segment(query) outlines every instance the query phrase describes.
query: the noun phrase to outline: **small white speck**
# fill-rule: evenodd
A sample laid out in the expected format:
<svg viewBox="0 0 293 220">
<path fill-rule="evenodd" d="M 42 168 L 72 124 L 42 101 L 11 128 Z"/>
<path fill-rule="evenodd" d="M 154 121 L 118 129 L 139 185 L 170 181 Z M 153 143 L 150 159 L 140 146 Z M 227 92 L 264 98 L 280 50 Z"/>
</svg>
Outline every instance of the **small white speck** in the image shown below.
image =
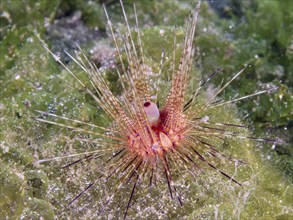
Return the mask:
<svg viewBox="0 0 293 220">
<path fill-rule="evenodd" d="M 209 120 L 209 116 L 205 116 L 199 121 L 204 122 L 208 122 Z"/>
<path fill-rule="evenodd" d="M 203 28 L 203 32 L 207 32 L 207 28 Z"/>
<path fill-rule="evenodd" d="M 4 144 L 2 145 L 0 145 L 3 150 L 3 153 L 8 153 L 9 151 L 9 146 Z"/>
<path fill-rule="evenodd" d="M 30 43 L 32 43 L 34 41 L 32 37 L 28 37 L 30 38 L 27 38 L 27 42 Z"/>
<path fill-rule="evenodd" d="M 257 59 L 260 57 L 256 54 L 255 57 Z"/>
<path fill-rule="evenodd" d="M 20 77 L 20 75 L 16 75 L 15 78 L 15 80 L 18 80 Z"/>
<path fill-rule="evenodd" d="M 276 145 L 272 145 L 272 149 L 275 149 Z"/>
<path fill-rule="evenodd" d="M 165 32 L 164 28 L 163 30 L 162 28 L 159 32 L 160 35 L 163 36 Z"/>
<path fill-rule="evenodd" d="M 23 173 L 19 172 L 15 172 L 16 176 L 22 180 L 26 179 L 25 178 Z"/>
</svg>

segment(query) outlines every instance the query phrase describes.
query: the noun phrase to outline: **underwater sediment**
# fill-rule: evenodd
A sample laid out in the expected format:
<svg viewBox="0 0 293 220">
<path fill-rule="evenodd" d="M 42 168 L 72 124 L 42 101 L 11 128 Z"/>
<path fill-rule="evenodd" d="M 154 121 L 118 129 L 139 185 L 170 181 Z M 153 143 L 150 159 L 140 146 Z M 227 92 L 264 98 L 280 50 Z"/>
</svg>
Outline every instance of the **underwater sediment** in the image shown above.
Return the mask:
<svg viewBox="0 0 293 220">
<path fill-rule="evenodd" d="M 93 101 L 67 72 L 61 69 L 47 53 L 33 33 L 34 29 L 27 24 L 19 25 L 8 29 L 2 39 L 5 57 L 1 51 L 1 85 L 4 85 L 1 90 L 1 195 L 3 199 L 1 203 L 2 216 L 12 217 L 37 218 L 42 217 L 49 219 L 54 217 L 65 218 L 78 216 L 95 218 L 97 214 L 96 208 L 101 206 L 101 199 L 110 193 L 113 186 L 102 182 L 70 206 L 67 203 L 97 176 L 99 161 L 94 161 L 86 166 L 73 167 L 66 170 L 60 169 L 67 161 L 53 162 L 34 167 L 33 160 L 88 150 L 94 146 L 73 142 L 74 134 L 70 131 L 34 121 L 31 117 L 36 115 L 35 109 L 57 113 L 87 121 L 100 123 L 104 120 L 100 112 L 95 107 Z M 217 165 L 226 169 L 242 184 L 242 188 L 209 169 L 204 169 L 206 173 L 200 173 L 195 180 L 185 173 L 182 174 L 177 187 L 182 191 L 184 206 L 180 207 L 176 201 L 171 200 L 165 182 L 161 182 L 150 193 L 147 186 L 140 196 L 136 196 L 128 214 L 130 219 L 138 216 L 168 218 L 184 217 L 189 218 L 235 218 L 248 219 L 252 218 L 275 219 L 280 218 L 289 219 L 292 211 L 292 186 L 290 182 L 290 162 L 283 163 L 284 169 L 275 166 L 280 160 L 288 161 L 286 154 L 271 154 L 260 149 L 267 147 L 245 139 L 240 141 L 232 139 L 219 146 L 222 152 L 248 163 L 240 166 L 223 161 Z M 247 55 L 235 61 L 243 63 L 233 64 L 233 57 L 239 49 L 235 46 L 247 43 L 242 40 L 216 39 L 217 34 L 209 33 L 216 30 L 220 32 L 222 28 L 214 28 L 213 24 L 203 24 L 205 16 L 210 15 L 211 11 L 205 3 L 202 7 L 196 46 L 200 48 L 198 54 L 206 53 L 195 61 L 198 68 L 207 68 L 206 73 L 220 66 L 230 75 L 223 75 L 224 80 L 236 73 L 240 66 L 247 62 Z M 256 108 L 247 118 L 234 106 L 220 110 L 212 115 L 217 121 L 241 122 L 250 125 L 251 121 L 266 112 L 263 116 L 263 125 L 270 124 L 287 128 L 286 123 L 292 115 L 290 94 L 284 85 L 280 85 L 281 90 L 266 96 L 283 106 L 270 112 L 271 102 L 257 98 L 247 105 Z M 172 28 L 162 27 L 145 28 L 146 45 L 144 50 L 153 55 L 154 63 L 159 63 L 158 59 L 161 55 L 162 37 L 159 30 L 165 30 L 165 37 L 172 40 Z M 101 217 L 114 218 L 124 212 L 125 207 L 119 207 L 121 201 L 128 200 L 131 187 L 124 187 Z M 112 89 L 117 87 L 117 75 L 110 71 L 108 77 Z M 248 71 L 252 76 L 261 61 L 257 58 Z M 246 77 L 240 76 L 240 90 L 246 90 L 241 85 L 245 83 L 250 86 L 253 82 L 244 82 Z M 282 67 L 284 72 L 290 70 L 284 62 L 276 67 L 276 73 Z M 82 77 L 82 72 L 72 64 L 68 65 Z M 218 58 L 205 57 L 218 50 Z M 185 36 L 183 30 L 178 28 L 178 38 Z M 290 43 L 288 46 L 286 57 L 290 59 Z M 274 114 L 278 109 L 279 121 L 274 118 Z M 207 29 L 203 37 L 201 31 Z M 233 86 L 230 93 L 235 94 Z M 216 43 L 209 48 L 209 43 Z M 261 106 L 269 108 L 264 111 Z M 168 48 L 168 41 L 164 47 Z M 217 87 L 217 81 L 213 84 Z M 199 80 L 201 75 L 196 76 Z"/>
</svg>

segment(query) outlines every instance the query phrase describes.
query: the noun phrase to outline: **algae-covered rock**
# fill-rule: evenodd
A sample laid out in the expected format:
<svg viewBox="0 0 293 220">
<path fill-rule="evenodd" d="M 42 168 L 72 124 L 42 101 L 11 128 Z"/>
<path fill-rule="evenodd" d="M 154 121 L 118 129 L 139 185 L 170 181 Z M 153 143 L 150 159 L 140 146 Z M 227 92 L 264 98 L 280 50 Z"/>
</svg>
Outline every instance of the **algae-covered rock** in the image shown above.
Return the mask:
<svg viewBox="0 0 293 220">
<path fill-rule="evenodd" d="M 32 170 L 30 171 L 29 171 L 25 174 L 27 182 L 28 187 L 27 190 L 28 196 L 33 197 L 40 198 L 44 198 L 47 192 L 48 186 L 48 179 L 47 175 L 42 171 Z"/>
<path fill-rule="evenodd" d="M 140 186 L 139 194 L 135 194 L 128 213 L 128 219 L 219 219 L 292 219 L 293 208 L 292 161 L 292 92 L 292 24 L 292 4 L 288 1 L 264 1 L 258 0 L 251 5 L 247 3 L 240 4 L 241 14 L 232 14 L 224 19 L 220 18 L 206 3 L 202 4 L 196 40 L 196 54 L 192 73 L 193 85 L 219 67 L 225 70 L 213 79 L 214 86 L 208 87 L 206 92 L 200 96 L 199 101 L 212 94 L 216 86 L 228 79 L 246 64 L 248 69 L 220 97 L 228 99 L 237 93 L 241 96 L 276 85 L 280 87 L 278 91 L 242 102 L 235 106 L 219 108 L 215 111 L 210 111 L 210 119 L 214 121 L 247 125 L 250 129 L 243 129 L 242 133 L 248 136 L 259 136 L 279 139 L 281 143 L 275 144 L 260 144 L 252 140 L 232 138 L 215 141 L 217 150 L 242 162 L 230 161 L 224 158 L 220 160 L 211 156 L 211 161 L 243 185 L 237 185 L 203 163 L 196 160 L 205 173 L 193 171 L 198 175 L 194 176 L 184 171 L 174 174 L 175 183 L 183 203 L 182 208 L 176 199 L 171 201 L 163 172 L 158 178 L 157 183 L 151 190 L 146 183 Z M 62 23 L 73 29 L 68 23 L 79 12 L 78 22 L 82 28 L 105 30 L 106 21 L 99 3 L 91 1 L 87 2 L 43 1 L 39 3 L 32 1 L 1 1 L 1 21 L 0 86 L 0 216 L 10 219 L 50 219 L 63 218 L 114 219 L 121 218 L 125 210 L 133 185 L 128 184 L 121 188 L 101 216 L 96 215 L 107 199 L 120 183 L 97 179 L 105 161 L 104 157 L 64 169 L 60 167 L 75 161 L 70 159 L 38 164 L 32 162 L 40 159 L 95 150 L 97 146 L 73 141 L 77 134 L 80 139 L 83 135 L 55 126 L 35 121 L 33 117 L 40 116 L 35 110 L 40 110 L 104 126 L 110 124 L 94 101 L 68 72 L 61 68 L 42 46 L 37 36 L 39 36 L 62 54 L 64 45 L 72 49 L 74 42 L 69 28 L 62 36 Z M 176 25 L 182 26 L 192 6 L 191 2 L 173 1 L 141 1 L 136 4 L 140 27 L 158 25 L 144 28 L 142 41 L 148 65 L 155 72 L 159 72 L 162 49 L 168 58 L 162 68 L 166 82 L 172 71 L 174 32 L 179 46 L 184 37 L 184 28 L 171 26 Z M 119 31 L 123 34 L 126 30 L 121 20 L 121 10 L 119 5 L 112 1 L 104 1 L 115 26 L 116 20 Z M 119 97 L 122 89 L 115 70 L 111 69 L 104 72 L 111 88 Z M 92 45 L 112 41 L 99 34 L 98 40 L 93 37 L 85 37 L 82 46 L 87 54 Z M 94 187 L 68 207 L 70 200 L 87 187 L 92 181 L 97 181 Z M 88 80 L 83 71 L 67 59 L 68 67 L 84 81 Z M 130 20 L 130 24 L 135 24 L 131 1 L 125 1 L 125 8 Z M 70 38 L 59 43 L 57 35 Z M 161 83 L 167 87 L 162 88 L 162 93 L 168 89 L 168 83 Z M 113 64 L 120 68 L 118 57 Z M 255 131 L 254 122 L 262 129 Z M 179 57 L 180 45 L 175 57 Z M 46 115 L 40 115 L 44 119 L 48 119 Z M 74 121 L 71 125 L 78 126 Z M 236 127 L 233 131 L 240 132 Z"/>
<path fill-rule="evenodd" d="M 29 198 L 27 202 L 26 203 L 26 209 L 25 207 L 21 216 L 21 219 L 40 219 L 53 220 L 55 215 L 51 204 L 48 202 L 44 200 L 33 198 Z"/>
<path fill-rule="evenodd" d="M 0 205 L 0 212 L 1 218 L 8 219 L 15 219 L 19 218 L 21 214 L 24 207 L 25 191 L 24 177 L 22 173 L 14 168 L 12 167 L 8 167 L 8 166 L 1 163 L 0 176 L 0 194 L 1 198 Z"/>
</svg>

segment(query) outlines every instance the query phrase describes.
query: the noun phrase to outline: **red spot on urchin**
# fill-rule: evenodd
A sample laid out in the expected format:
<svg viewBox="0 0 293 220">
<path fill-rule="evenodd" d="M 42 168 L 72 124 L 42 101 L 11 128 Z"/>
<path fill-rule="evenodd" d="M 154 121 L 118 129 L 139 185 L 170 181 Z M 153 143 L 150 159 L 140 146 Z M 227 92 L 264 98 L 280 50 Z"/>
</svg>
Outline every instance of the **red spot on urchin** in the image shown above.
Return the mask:
<svg viewBox="0 0 293 220">
<path fill-rule="evenodd" d="M 151 102 L 145 102 L 144 105 L 144 107 L 149 107 L 151 104 Z"/>
</svg>

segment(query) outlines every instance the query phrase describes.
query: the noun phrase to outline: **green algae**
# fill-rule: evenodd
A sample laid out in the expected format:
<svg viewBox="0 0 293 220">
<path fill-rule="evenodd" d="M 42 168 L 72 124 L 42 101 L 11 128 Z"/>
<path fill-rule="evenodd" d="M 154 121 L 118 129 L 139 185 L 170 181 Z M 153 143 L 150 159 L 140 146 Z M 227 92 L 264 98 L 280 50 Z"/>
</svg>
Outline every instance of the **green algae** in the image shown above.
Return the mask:
<svg viewBox="0 0 293 220">
<path fill-rule="evenodd" d="M 55 215 L 51 204 L 47 201 L 34 198 L 33 199 L 29 199 L 26 204 L 26 208 L 23 211 L 21 218 L 24 219 L 40 219 L 53 220 Z"/>
<path fill-rule="evenodd" d="M 276 147 L 277 151 L 271 150 L 269 145 L 257 145 L 247 140 L 226 140 L 218 145 L 221 151 L 238 159 L 245 161 L 246 165 L 237 166 L 233 163 L 214 161 L 222 169 L 235 176 L 244 187 L 240 187 L 202 165 L 206 172 L 193 179 L 185 173 L 178 175 L 178 187 L 184 196 L 184 208 L 180 206 L 170 199 L 163 179 L 151 193 L 146 186 L 140 195 L 135 195 L 133 207 L 129 210 L 129 219 L 141 216 L 150 219 L 161 217 L 171 219 L 182 217 L 189 219 L 210 219 L 214 218 L 235 219 L 292 219 L 292 166 L 292 137 L 283 137 L 284 128 L 293 129 L 287 124 L 292 118 L 292 46 L 290 31 L 292 24 L 292 13 L 284 3 L 256 1 L 259 6 L 256 10 L 247 10 L 246 17 L 250 22 L 238 23 L 237 17 L 227 20 L 219 19 L 207 4 L 203 4 L 196 41 L 199 55 L 195 61 L 194 77 L 198 78 L 198 68 L 202 66 L 206 75 L 221 66 L 225 73 L 215 79 L 215 84 L 237 72 L 245 64 L 251 65 L 245 73 L 224 95 L 228 98 L 237 91 L 241 94 L 248 94 L 256 90 L 258 84 L 272 83 L 281 87 L 276 93 L 259 97 L 238 105 L 243 112 L 238 113 L 235 107 L 219 109 L 213 119 L 237 124 L 244 113 L 249 111 L 249 119 L 263 129 L 270 128 L 276 131 L 274 135 L 288 142 Z M 101 180 L 94 189 L 71 206 L 67 207 L 68 201 L 78 193 L 91 181 L 95 180 L 103 160 L 98 160 L 85 167 L 81 166 L 64 170 L 59 168 L 69 161 L 53 162 L 35 166 L 33 160 L 87 150 L 95 147 L 72 142 L 74 134 L 64 129 L 34 121 L 33 117 L 37 115 L 36 110 L 51 111 L 71 117 L 104 124 L 106 120 L 101 117 L 93 102 L 72 77 L 58 66 L 55 61 L 44 49 L 35 36 L 36 29 L 32 25 L 32 16 L 24 16 L 19 8 L 23 8 L 25 2 L 7 4 L 3 0 L 0 7 L 11 14 L 11 26 L 3 30 L 1 25 L 0 82 L 1 86 L 0 109 L 0 167 L 1 190 L 0 215 L 9 218 L 39 219 L 97 217 L 97 209 L 117 183 L 104 184 Z M 29 1 L 27 13 L 35 16 L 34 21 L 38 34 L 46 35 L 43 25 L 45 16 L 53 20 L 69 11 L 79 8 L 88 17 L 87 24 L 104 29 L 106 21 L 101 16 L 101 6 L 96 3 L 93 10 L 81 3 L 61 6 L 57 11 L 58 0 L 52 5 L 47 0 L 34 7 L 34 1 Z M 145 29 L 144 45 L 149 58 L 148 63 L 158 69 L 163 44 L 167 54 L 173 50 L 172 28 L 159 26 Z M 187 10 L 178 8 L 178 19 L 170 19 L 161 24 L 163 13 L 173 12 L 178 3 L 145 3 L 152 12 L 150 24 L 183 25 Z M 104 218 L 120 216 L 126 208 L 120 203 L 128 199 L 131 186 L 127 185 L 117 196 L 114 201 L 105 212 Z M 107 76 L 115 90 L 117 75 L 110 72 Z M 74 64 L 68 64 L 81 77 L 82 73 Z M 145 21 L 143 9 L 139 14 L 140 24 Z M 181 28 L 177 28 L 178 39 L 184 35 Z M 114 10 L 119 11 L 119 5 L 108 6 Z M 271 22 L 268 11 L 277 19 Z M 272 25 L 279 27 L 277 35 L 273 30 Z M 137 4 L 137 8 L 144 8 L 142 3 Z M 232 40 L 224 34 L 233 34 Z M 165 30 L 164 36 L 160 35 L 160 30 Z M 128 14 L 132 13 L 128 2 Z"/>
<path fill-rule="evenodd" d="M 1 183 L 0 194 L 1 198 L 0 207 L 1 207 L 0 212 L 1 216 L 3 216 L 8 219 L 19 218 L 23 210 L 24 206 L 25 188 L 24 179 L 21 172 L 12 167 L 5 166 L 4 164 L 0 164 L 1 165 L 0 176 L 0 185 Z"/>
</svg>

